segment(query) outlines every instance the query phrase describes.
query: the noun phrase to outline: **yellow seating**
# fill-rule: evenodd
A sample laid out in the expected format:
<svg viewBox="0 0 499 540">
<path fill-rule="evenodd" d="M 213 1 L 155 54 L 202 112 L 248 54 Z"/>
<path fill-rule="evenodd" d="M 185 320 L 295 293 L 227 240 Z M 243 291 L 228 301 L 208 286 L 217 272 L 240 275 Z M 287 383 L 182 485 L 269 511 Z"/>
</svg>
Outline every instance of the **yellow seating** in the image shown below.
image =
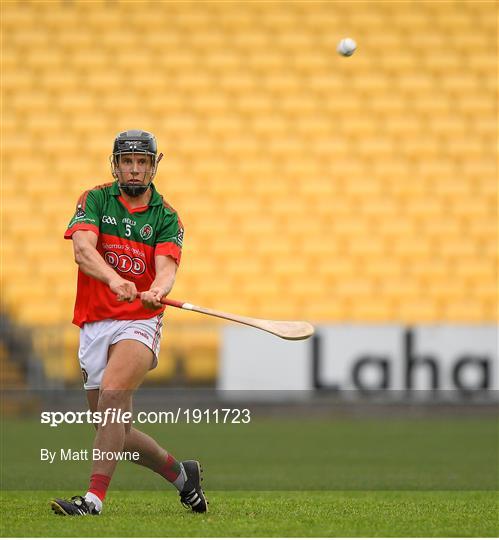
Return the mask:
<svg viewBox="0 0 499 540">
<path fill-rule="evenodd" d="M 44 2 L 6 2 L 2 9 L 5 44 L 2 54 L 3 97 L 2 274 L 3 303 L 17 321 L 40 327 L 69 326 L 77 274 L 70 245 L 61 238 L 82 191 L 110 180 L 108 159 L 115 134 L 124 129 L 141 127 L 155 133 L 165 157 L 155 184 L 179 213 L 186 227 L 183 261 L 172 296 L 204 305 L 250 314 L 321 321 L 484 322 L 497 318 L 494 269 L 497 263 L 496 112 L 494 4 L 474 2 L 394 3 L 362 4 L 330 2 L 300 2 L 283 7 L 277 4 L 157 3 L 153 14 L 139 3 L 77 0 L 54 7 Z M 215 377 L 219 343 L 215 338 L 197 339 L 195 327 L 204 317 L 170 309 L 168 321 L 185 329 L 185 338 L 164 348 L 159 369 L 150 374 L 154 383 L 181 376 L 200 384 Z M 62 376 L 74 382 L 80 377 L 72 362 L 77 333 L 67 330 Z M 335 53 L 337 41 L 348 32 L 360 45 L 353 58 L 342 58 Z M 19 302 L 23 289 L 35 279 L 37 287 L 29 302 Z M 58 372 L 53 350 L 48 356 L 51 373 Z"/>
</svg>

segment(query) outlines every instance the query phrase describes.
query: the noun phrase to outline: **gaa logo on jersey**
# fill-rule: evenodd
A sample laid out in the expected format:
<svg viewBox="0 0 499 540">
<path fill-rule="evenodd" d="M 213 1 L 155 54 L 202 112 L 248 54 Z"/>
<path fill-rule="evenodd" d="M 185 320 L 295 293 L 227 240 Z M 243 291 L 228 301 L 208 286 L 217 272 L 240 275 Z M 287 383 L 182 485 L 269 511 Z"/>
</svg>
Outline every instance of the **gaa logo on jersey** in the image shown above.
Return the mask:
<svg viewBox="0 0 499 540">
<path fill-rule="evenodd" d="M 149 224 L 145 224 L 140 230 L 140 235 L 142 239 L 147 240 L 151 237 L 153 233 L 153 229 L 151 225 Z"/>
<path fill-rule="evenodd" d="M 117 225 L 116 217 L 104 215 L 102 218 L 102 222 L 107 224 L 116 225 Z"/>
<path fill-rule="evenodd" d="M 77 208 L 77 210 L 75 216 L 77 218 L 81 218 L 85 216 L 86 214 L 84 210 L 83 209 L 81 204 L 79 204 Z"/>
</svg>

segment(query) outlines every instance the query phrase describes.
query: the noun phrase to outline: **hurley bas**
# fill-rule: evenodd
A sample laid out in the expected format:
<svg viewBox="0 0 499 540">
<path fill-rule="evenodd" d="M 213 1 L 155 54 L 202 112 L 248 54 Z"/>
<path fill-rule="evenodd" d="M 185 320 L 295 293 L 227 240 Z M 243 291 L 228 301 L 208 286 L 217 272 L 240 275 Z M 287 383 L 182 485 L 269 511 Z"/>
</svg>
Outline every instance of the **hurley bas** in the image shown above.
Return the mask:
<svg viewBox="0 0 499 540">
<path fill-rule="evenodd" d="M 102 451 L 98 449 L 94 449 L 91 451 L 87 449 L 80 449 L 62 448 L 57 451 L 51 451 L 48 449 L 42 448 L 40 451 L 40 460 L 49 462 L 51 465 L 57 458 L 61 461 L 86 461 L 90 460 L 99 461 L 99 460 L 136 461 L 140 460 L 140 455 L 138 451 L 131 452 L 127 451 L 112 452 L 110 451 Z"/>
</svg>

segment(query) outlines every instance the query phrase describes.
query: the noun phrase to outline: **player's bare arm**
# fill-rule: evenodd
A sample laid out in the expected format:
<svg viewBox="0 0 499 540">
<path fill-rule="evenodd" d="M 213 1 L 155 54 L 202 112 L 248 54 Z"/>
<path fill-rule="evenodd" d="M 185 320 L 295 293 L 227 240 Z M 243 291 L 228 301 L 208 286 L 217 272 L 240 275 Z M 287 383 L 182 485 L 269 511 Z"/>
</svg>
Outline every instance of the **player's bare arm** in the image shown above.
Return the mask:
<svg viewBox="0 0 499 540">
<path fill-rule="evenodd" d="M 160 301 L 163 297 L 168 295 L 172 289 L 175 281 L 177 266 L 176 262 L 170 256 L 156 255 L 155 258 L 156 276 L 149 290 L 142 293 L 141 298 L 142 304 L 148 309 L 157 309 L 163 306 Z"/>
<path fill-rule="evenodd" d="M 126 280 L 121 277 L 107 264 L 99 253 L 96 248 L 98 238 L 96 234 L 92 231 L 81 230 L 74 233 L 72 237 L 75 261 L 81 270 L 86 274 L 107 284 L 116 295 L 119 301 L 134 301 L 137 295 L 136 287 L 134 283 Z"/>
</svg>

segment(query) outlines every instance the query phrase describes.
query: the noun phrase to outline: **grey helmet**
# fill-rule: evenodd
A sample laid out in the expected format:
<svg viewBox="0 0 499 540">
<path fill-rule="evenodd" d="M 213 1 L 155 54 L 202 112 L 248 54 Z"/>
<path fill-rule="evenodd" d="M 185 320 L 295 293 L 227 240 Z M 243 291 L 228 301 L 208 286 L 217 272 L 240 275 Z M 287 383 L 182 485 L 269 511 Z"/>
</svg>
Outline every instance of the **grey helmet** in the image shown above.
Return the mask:
<svg viewBox="0 0 499 540">
<path fill-rule="evenodd" d="M 146 192 L 152 182 L 157 170 L 157 166 L 163 155 L 157 156 L 157 145 L 155 137 L 152 133 L 140 130 L 128 130 L 118 134 L 114 140 L 113 151 L 111 158 L 111 163 L 112 173 L 118 184 L 121 190 L 131 197 L 136 197 Z M 129 184 L 120 182 L 117 171 L 119 163 L 120 156 L 124 154 L 134 154 L 137 153 L 151 155 L 152 161 L 151 179 L 147 185 L 143 185 Z"/>
</svg>

